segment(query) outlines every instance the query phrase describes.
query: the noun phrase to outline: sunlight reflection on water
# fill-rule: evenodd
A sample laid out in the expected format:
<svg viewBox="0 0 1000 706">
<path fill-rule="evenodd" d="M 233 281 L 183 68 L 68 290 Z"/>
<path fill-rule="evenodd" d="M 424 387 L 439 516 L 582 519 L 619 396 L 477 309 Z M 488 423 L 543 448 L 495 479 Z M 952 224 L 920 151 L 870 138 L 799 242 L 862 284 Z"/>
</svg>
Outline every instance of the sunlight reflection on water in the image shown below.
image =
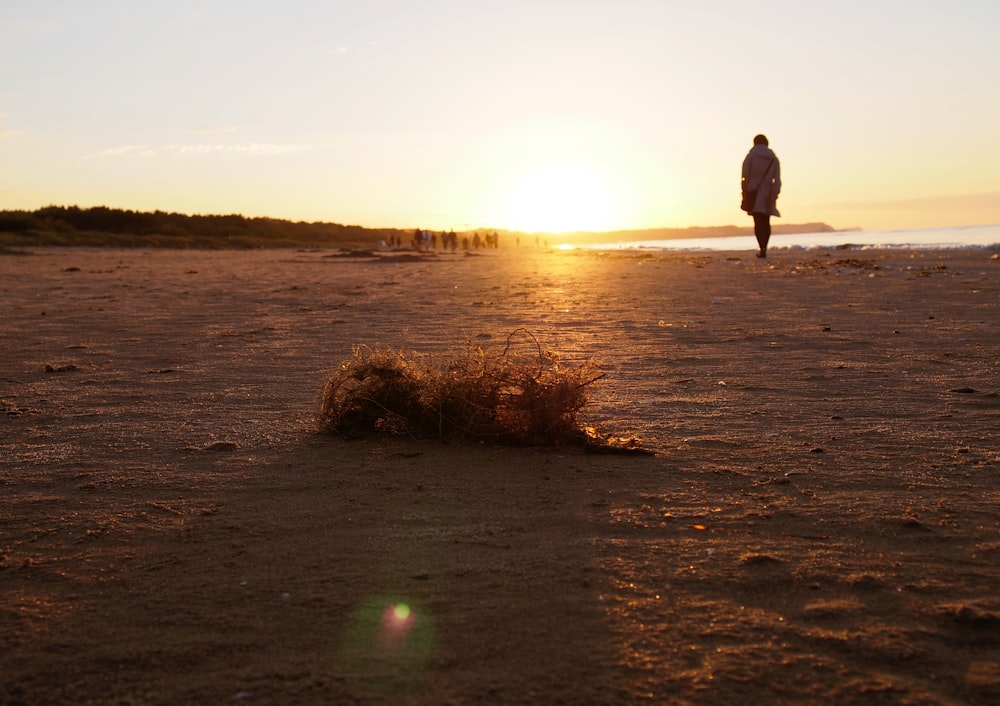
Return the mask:
<svg viewBox="0 0 1000 706">
<path fill-rule="evenodd" d="M 848 247 L 863 248 L 919 248 L 926 249 L 949 248 L 963 248 L 974 249 L 1000 246 L 1000 225 L 977 226 L 883 231 L 845 231 L 830 233 L 781 234 L 772 236 L 770 248 L 806 249 Z M 707 250 L 718 251 L 745 250 L 755 245 L 752 234 L 730 237 L 652 240 L 584 245 L 580 249 L 611 250 Z"/>
</svg>

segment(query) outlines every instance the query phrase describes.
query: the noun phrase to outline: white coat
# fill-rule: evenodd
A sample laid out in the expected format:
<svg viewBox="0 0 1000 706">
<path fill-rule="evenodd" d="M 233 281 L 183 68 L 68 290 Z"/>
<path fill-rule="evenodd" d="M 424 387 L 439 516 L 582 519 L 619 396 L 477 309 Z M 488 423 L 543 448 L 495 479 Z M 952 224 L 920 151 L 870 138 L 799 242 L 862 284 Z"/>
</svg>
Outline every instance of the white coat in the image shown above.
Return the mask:
<svg viewBox="0 0 1000 706">
<path fill-rule="evenodd" d="M 781 189 L 780 164 L 775 154 L 767 145 L 754 145 L 743 160 L 741 186 L 743 191 L 757 189 L 757 194 L 752 209 L 752 213 L 768 214 L 772 216 L 781 216 L 776 207 L 776 201 Z"/>
</svg>

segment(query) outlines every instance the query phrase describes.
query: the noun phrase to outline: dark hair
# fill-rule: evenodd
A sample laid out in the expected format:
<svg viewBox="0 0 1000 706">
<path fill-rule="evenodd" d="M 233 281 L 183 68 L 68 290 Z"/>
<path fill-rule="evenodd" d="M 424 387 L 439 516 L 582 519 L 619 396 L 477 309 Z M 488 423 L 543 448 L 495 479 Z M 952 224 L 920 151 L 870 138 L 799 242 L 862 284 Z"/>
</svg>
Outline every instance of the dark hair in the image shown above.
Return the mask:
<svg viewBox="0 0 1000 706">
<path fill-rule="evenodd" d="M 754 145 L 761 145 L 768 146 L 769 144 L 768 140 L 766 136 L 762 134 L 759 134 L 754 137 L 753 141 Z"/>
</svg>

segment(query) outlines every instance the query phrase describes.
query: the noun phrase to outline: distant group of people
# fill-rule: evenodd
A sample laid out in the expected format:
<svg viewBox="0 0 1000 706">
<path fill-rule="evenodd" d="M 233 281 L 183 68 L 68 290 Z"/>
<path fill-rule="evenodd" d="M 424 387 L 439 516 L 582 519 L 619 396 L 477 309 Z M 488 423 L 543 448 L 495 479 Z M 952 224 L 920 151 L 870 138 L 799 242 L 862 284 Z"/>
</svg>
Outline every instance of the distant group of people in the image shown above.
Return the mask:
<svg viewBox="0 0 1000 706">
<path fill-rule="evenodd" d="M 460 247 L 465 250 L 485 248 L 494 249 L 499 248 L 499 233 L 494 232 L 481 235 L 477 232 L 470 237 L 467 233 L 461 236 L 452 231 L 438 233 L 421 229 L 416 229 L 408 246 L 418 252 L 425 252 L 436 251 L 439 247 L 443 250 L 455 251 Z M 380 246 L 394 249 L 400 249 L 404 247 L 402 236 L 393 235 L 389 237 L 388 241 L 381 241 Z"/>
<path fill-rule="evenodd" d="M 438 234 L 431 231 L 426 231 L 418 228 L 414 233 L 411 243 L 412 248 L 419 252 L 435 250 L 439 247 L 439 239 Z M 459 242 L 458 236 L 452 231 L 448 232 L 442 232 L 440 235 L 440 244 L 443 250 L 456 250 L 458 246 Z"/>
</svg>

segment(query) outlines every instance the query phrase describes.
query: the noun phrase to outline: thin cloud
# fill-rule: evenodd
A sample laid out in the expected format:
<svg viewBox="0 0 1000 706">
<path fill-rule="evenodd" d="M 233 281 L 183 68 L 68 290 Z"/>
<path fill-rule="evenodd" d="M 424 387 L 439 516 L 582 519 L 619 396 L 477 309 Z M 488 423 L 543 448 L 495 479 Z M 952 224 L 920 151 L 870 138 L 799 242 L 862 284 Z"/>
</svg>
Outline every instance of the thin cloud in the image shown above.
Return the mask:
<svg viewBox="0 0 1000 706">
<path fill-rule="evenodd" d="M 0 129 L 0 139 L 5 139 L 13 136 L 17 132 L 11 129 Z"/>
<path fill-rule="evenodd" d="M 181 154 L 235 154 L 270 155 L 304 151 L 310 149 L 308 145 L 257 143 L 247 143 L 243 144 L 194 144 L 168 145 L 165 149 L 169 152 Z"/>
<path fill-rule="evenodd" d="M 264 156 L 285 154 L 305 151 L 313 148 L 309 145 L 296 144 L 250 143 L 233 144 L 222 143 L 218 144 L 170 144 L 160 148 L 147 145 L 125 145 L 108 148 L 85 156 L 84 159 L 145 158 L 155 157 L 162 154 L 187 155 L 236 154 L 255 156 Z"/>
<path fill-rule="evenodd" d="M 155 156 L 155 150 L 151 147 L 147 145 L 123 145 L 102 150 L 85 156 L 84 159 L 117 158 L 146 158 Z"/>
<path fill-rule="evenodd" d="M 239 129 L 234 126 L 223 126 L 219 127 L 203 126 L 183 129 L 178 131 L 180 134 L 191 135 L 235 134 Z"/>
<path fill-rule="evenodd" d="M 356 51 L 356 47 L 349 45 L 341 45 L 328 49 L 327 53 L 331 55 L 344 55 L 352 53 Z M 383 46 L 383 42 L 379 40 L 371 40 L 361 46 L 361 49 L 376 49 Z"/>
</svg>

